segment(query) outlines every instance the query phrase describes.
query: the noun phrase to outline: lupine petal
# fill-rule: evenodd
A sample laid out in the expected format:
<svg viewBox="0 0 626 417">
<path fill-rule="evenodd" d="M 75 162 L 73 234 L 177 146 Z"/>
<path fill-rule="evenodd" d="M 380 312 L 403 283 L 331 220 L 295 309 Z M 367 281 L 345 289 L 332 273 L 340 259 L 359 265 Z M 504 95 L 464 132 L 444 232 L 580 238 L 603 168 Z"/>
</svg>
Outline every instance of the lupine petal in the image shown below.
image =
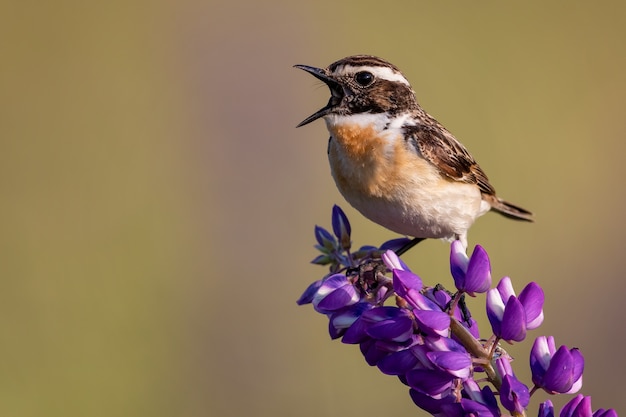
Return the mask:
<svg viewBox="0 0 626 417">
<path fill-rule="evenodd" d="M 574 382 L 573 378 L 574 362 L 573 356 L 567 347 L 563 345 L 557 351 L 551 359 L 549 367 L 545 374 L 543 381 L 543 388 L 549 392 L 564 393 L 568 392 L 571 389 Z"/>
<path fill-rule="evenodd" d="M 568 394 L 573 394 L 579 392 L 582 387 L 583 383 L 583 380 L 582 375 L 578 379 L 574 381 L 571 388 L 565 393 Z"/>
<path fill-rule="evenodd" d="M 442 309 L 434 302 L 429 298 L 424 295 L 420 292 L 411 290 L 407 296 L 408 299 L 414 307 L 421 310 L 442 311 Z"/>
<path fill-rule="evenodd" d="M 331 263 L 332 259 L 330 255 L 326 255 L 322 254 L 310 261 L 310 263 L 318 265 L 327 265 Z"/>
<path fill-rule="evenodd" d="M 565 405 L 561 411 L 560 417 L 592 417 L 593 415 L 591 404 L 591 397 L 580 394 L 576 396 Z"/>
<path fill-rule="evenodd" d="M 426 356 L 430 359 L 432 363 L 441 369 L 458 378 L 465 379 L 470 375 L 470 371 L 472 364 L 471 359 L 467 353 L 447 352 L 429 352 Z"/>
<path fill-rule="evenodd" d="M 451 297 L 446 291 L 436 288 L 429 288 L 424 292 L 424 296 L 436 304 L 442 311 L 446 309 L 448 305 L 451 300 Z M 432 310 L 435 310 L 435 308 L 428 308 Z M 460 311 L 457 308 L 455 311 L 456 312 Z"/>
<path fill-rule="evenodd" d="M 456 288 L 462 290 L 464 286 L 465 281 L 465 277 L 469 262 L 469 260 L 462 243 L 458 240 L 454 240 L 451 245 L 450 260 L 451 275 L 453 276 Z"/>
<path fill-rule="evenodd" d="M 503 406 L 512 413 L 516 413 L 521 414 L 528 405 L 530 400 L 530 394 L 527 386 L 522 383 L 515 377 L 509 374 L 504 376 L 502 379 L 502 385 L 500 389 L 500 399 Z"/>
<path fill-rule="evenodd" d="M 482 401 L 482 394 L 481 389 L 474 379 L 468 379 L 463 382 L 463 391 L 471 400 L 478 401 Z"/>
<path fill-rule="evenodd" d="M 297 305 L 302 305 L 311 303 L 315 295 L 319 289 L 323 282 L 323 280 L 318 280 L 309 285 L 309 286 L 303 293 L 297 301 Z"/>
<path fill-rule="evenodd" d="M 420 408 L 433 415 L 437 415 L 442 414 L 444 407 L 446 411 L 445 415 L 455 417 L 459 414 L 452 414 L 447 407 L 455 407 L 455 398 L 452 394 L 439 399 L 436 399 L 411 388 L 409 392 L 414 403 Z"/>
<path fill-rule="evenodd" d="M 418 359 L 408 348 L 407 349 L 392 353 L 380 360 L 377 364 L 378 368 L 384 373 L 388 375 L 402 375 L 413 369 L 420 366 Z"/>
<path fill-rule="evenodd" d="M 431 351 L 437 351 L 454 352 L 463 354 L 467 354 L 466 349 L 461 344 L 454 340 L 446 337 L 428 337 L 424 339 L 424 346 Z"/>
<path fill-rule="evenodd" d="M 406 380 L 410 387 L 429 396 L 434 396 L 442 393 L 451 387 L 455 378 L 447 372 L 437 370 L 415 369 L 406 373 Z"/>
<path fill-rule="evenodd" d="M 360 349 L 367 363 L 371 366 L 376 366 L 379 361 L 390 354 L 390 352 L 379 349 L 377 341 L 373 339 L 368 339 L 360 344 Z"/>
<path fill-rule="evenodd" d="M 332 225 L 334 233 L 337 237 L 341 243 L 342 249 L 349 249 L 351 245 L 350 239 L 351 233 L 351 227 L 346 215 L 340 207 L 334 204 L 332 211 Z"/>
<path fill-rule="evenodd" d="M 336 289 L 350 284 L 347 278 L 344 274 L 334 274 L 324 279 L 318 291 L 318 296 L 322 298 Z"/>
<path fill-rule="evenodd" d="M 593 415 L 591 403 L 591 397 L 589 396 L 585 396 L 580 403 L 579 403 L 574 411 L 573 417 L 592 417 Z"/>
<path fill-rule="evenodd" d="M 494 334 L 499 336 L 501 333 L 501 329 L 502 321 L 504 313 L 505 306 L 503 302 L 500 294 L 496 287 L 487 292 L 486 301 L 486 312 Z"/>
<path fill-rule="evenodd" d="M 543 317 L 544 293 L 542 289 L 538 284 L 531 282 L 523 289 L 519 296 L 519 300 L 524 307 L 527 322 L 526 327 L 530 330 L 534 329 L 540 326 L 543 321 Z"/>
<path fill-rule="evenodd" d="M 584 358 L 581 352 L 577 348 L 573 348 L 570 352 L 571 352 L 574 365 L 573 370 L 573 377 L 574 382 L 571 389 L 566 394 L 572 394 L 578 392 L 582 388 L 582 384 L 584 367 Z"/>
<path fill-rule="evenodd" d="M 330 325 L 338 329 L 347 329 L 353 325 L 357 321 L 362 314 L 368 310 L 372 309 L 372 304 L 365 302 L 360 302 L 352 305 L 344 309 L 339 310 L 331 314 L 329 318 Z"/>
<path fill-rule="evenodd" d="M 432 335 L 433 334 L 444 337 L 448 336 L 450 324 L 450 316 L 446 313 L 439 311 L 431 311 L 414 309 L 413 313 L 418 324 L 419 329 L 427 334 Z"/>
<path fill-rule="evenodd" d="M 366 341 L 370 339 L 366 332 L 368 324 L 364 321 L 362 317 L 359 317 L 347 330 L 345 334 L 343 335 L 342 342 L 348 344 L 359 344 Z"/>
<path fill-rule="evenodd" d="M 471 295 L 475 293 L 483 293 L 490 289 L 491 283 L 491 268 L 489 258 L 486 252 L 482 246 L 477 245 L 474 250 L 468 264 L 463 290 Z"/>
<path fill-rule="evenodd" d="M 336 274 L 326 278 L 311 301 L 316 311 L 326 314 L 331 313 L 341 308 L 354 304 L 359 301 L 359 295 L 354 287 L 350 283 L 345 275 L 341 274 Z"/>
<path fill-rule="evenodd" d="M 515 296 L 511 296 L 508 300 L 505 309 L 502 321 L 501 330 L 501 338 L 507 341 L 516 341 L 518 342 L 523 341 L 526 335 L 526 324 L 524 308 Z"/>
<path fill-rule="evenodd" d="M 336 339 L 340 337 L 345 334 L 346 330 L 345 328 L 342 328 L 334 326 L 332 321 L 329 320 L 328 324 L 328 328 L 329 334 L 332 340 Z"/>
<path fill-rule="evenodd" d="M 410 347 L 411 352 L 418 360 L 422 368 L 433 369 L 433 365 L 431 361 L 427 356 L 429 349 L 425 345 L 417 344 Z"/>
<path fill-rule="evenodd" d="M 415 335 L 411 335 L 407 340 L 400 342 L 385 340 L 376 340 L 377 347 L 382 350 L 386 351 L 390 353 L 394 353 L 403 350 L 409 349 L 415 342 Z"/>
<path fill-rule="evenodd" d="M 328 313 L 353 304 L 359 301 L 359 296 L 354 287 L 350 285 L 338 289 L 329 294 L 325 297 L 319 300 L 319 301 L 315 307 L 317 311 L 324 313 Z"/>
<path fill-rule="evenodd" d="M 399 342 L 407 341 L 411 337 L 413 330 L 413 322 L 409 315 L 410 313 L 406 310 L 391 306 L 375 307 L 362 315 L 363 319 L 367 325 L 365 331 L 371 337 L 378 339 Z"/>
<path fill-rule="evenodd" d="M 500 413 L 499 410 L 491 409 L 487 406 L 476 401 L 470 400 L 463 397 L 460 402 L 462 408 L 464 412 L 463 416 L 469 416 L 492 417 L 500 417 Z"/>
<path fill-rule="evenodd" d="M 382 321 L 399 317 L 406 317 L 410 314 L 408 311 L 392 306 L 382 306 L 380 307 L 376 307 L 370 310 L 363 314 L 363 319 L 368 323 L 376 323 Z"/>
<path fill-rule="evenodd" d="M 549 349 L 548 338 L 552 338 L 552 336 L 538 336 L 534 342 L 530 354 L 530 366 L 532 374 L 532 379 L 533 383 L 539 386 L 543 386 L 543 378 L 549 366 L 552 354 Z"/>
<path fill-rule="evenodd" d="M 462 399 L 461 402 L 463 409 L 467 413 L 480 413 L 479 416 L 500 416 L 499 406 L 495 396 L 489 385 L 485 385 L 482 390 L 473 379 L 466 379 L 463 383 L 463 391 L 470 399 Z M 471 402 L 469 403 L 464 403 L 464 400 Z"/>
<path fill-rule="evenodd" d="M 511 364 L 511 360 L 509 357 L 505 356 L 500 356 L 496 361 L 495 366 L 496 364 L 496 370 L 501 377 L 503 377 L 506 375 L 514 375 L 514 373 Z"/>
<path fill-rule="evenodd" d="M 593 417 L 618 417 L 618 416 L 617 412 L 613 409 L 608 409 L 606 410 L 601 408 L 593 412 Z"/>
<path fill-rule="evenodd" d="M 514 296 L 515 294 L 511 281 L 509 277 L 503 277 L 498 284 L 496 288 L 500 294 L 502 300 L 505 305 L 507 301 L 510 296 Z"/>
<path fill-rule="evenodd" d="M 314 234 L 317 241 L 320 247 L 330 251 L 334 249 L 336 245 L 336 241 L 332 234 L 325 229 L 321 227 L 316 225 L 314 229 Z"/>
<path fill-rule="evenodd" d="M 409 289 L 412 289 L 416 291 L 420 291 L 423 285 L 420 277 L 408 270 L 394 269 L 393 272 L 393 284 L 395 292 L 401 297 L 405 297 Z"/>
<path fill-rule="evenodd" d="M 540 404 L 539 408 L 538 417 L 554 417 L 554 407 L 551 401 L 550 400 L 546 400 L 546 401 Z"/>
<path fill-rule="evenodd" d="M 400 317 L 393 319 L 385 320 L 371 324 L 367 327 L 366 332 L 371 338 L 396 342 L 403 342 L 409 340 L 413 329 L 413 323 L 411 319 L 405 316 L 406 317 Z"/>
<path fill-rule="evenodd" d="M 574 397 L 564 406 L 563 407 L 560 413 L 560 417 L 572 417 L 578 405 L 582 402 L 583 398 L 584 398 L 582 394 L 579 394 Z"/>
<path fill-rule="evenodd" d="M 556 348 L 555 340 L 553 336 L 548 336 L 547 339 L 548 353 L 549 351 L 550 357 L 554 355 L 555 354 L 557 349 Z"/>
<path fill-rule="evenodd" d="M 381 257 L 386 266 L 391 270 L 397 269 L 402 270 L 410 270 L 406 264 L 399 258 L 395 252 L 391 250 L 388 250 L 383 253 Z"/>
</svg>

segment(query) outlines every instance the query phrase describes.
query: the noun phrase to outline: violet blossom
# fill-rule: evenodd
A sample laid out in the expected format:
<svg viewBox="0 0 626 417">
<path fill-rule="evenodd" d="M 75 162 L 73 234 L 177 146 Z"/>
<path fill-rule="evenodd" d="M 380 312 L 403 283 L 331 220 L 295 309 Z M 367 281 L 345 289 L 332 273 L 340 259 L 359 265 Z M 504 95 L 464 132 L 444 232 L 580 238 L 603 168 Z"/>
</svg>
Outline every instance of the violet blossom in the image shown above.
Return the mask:
<svg viewBox="0 0 626 417">
<path fill-rule="evenodd" d="M 540 388 L 551 394 L 576 392 L 581 388 L 584 360 L 580 351 L 562 346 L 557 349 L 551 336 L 540 336 L 535 340 L 530 355 L 533 387 L 532 391 L 516 377 L 512 367 L 512 359 L 500 344 L 501 339 L 510 343 L 523 341 L 529 331 L 539 327 L 543 321 L 544 295 L 540 285 L 530 282 L 517 297 L 509 277 L 502 278 L 496 287 L 491 290 L 491 268 L 488 254 L 482 246 L 476 246 L 469 258 L 459 242 L 452 242 L 450 253 L 450 269 L 456 293 L 449 292 L 441 285 L 428 285 L 396 255 L 415 243 L 405 238 L 388 241 L 379 246 L 367 246 L 351 251 L 351 225 L 342 210 L 336 205 L 332 211 L 332 234 L 322 227 L 315 226 L 316 247 L 321 254 L 311 262 L 329 267 L 328 274 L 310 285 L 298 300 L 298 304 L 312 304 L 315 310 L 329 317 L 329 335 L 349 344 L 358 344 L 366 362 L 386 374 L 395 376 L 409 388 L 410 397 L 417 406 L 435 416 L 525 416 L 532 397 Z M 476 323 L 464 302 L 464 294 L 474 296 L 486 292 L 486 310 L 493 334 L 481 337 Z M 577 395 L 562 409 L 560 417 L 617 417 L 613 409 L 591 411 L 590 398 Z M 554 407 L 548 399 L 539 405 L 538 417 L 554 417 Z"/>
</svg>

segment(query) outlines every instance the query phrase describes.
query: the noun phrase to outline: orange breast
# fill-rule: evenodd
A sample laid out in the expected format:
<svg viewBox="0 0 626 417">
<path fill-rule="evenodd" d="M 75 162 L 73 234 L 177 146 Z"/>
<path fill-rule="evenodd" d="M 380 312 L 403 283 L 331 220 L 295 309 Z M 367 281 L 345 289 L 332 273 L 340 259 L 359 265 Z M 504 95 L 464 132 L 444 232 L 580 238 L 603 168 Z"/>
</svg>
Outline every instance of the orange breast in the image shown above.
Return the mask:
<svg viewBox="0 0 626 417">
<path fill-rule="evenodd" d="M 433 166 L 407 147 L 404 138 L 400 135 L 400 131 L 392 132 L 378 132 L 373 128 L 353 124 L 349 125 L 344 124 L 328 128 L 334 139 L 330 144 L 329 155 L 332 170 L 339 189 L 344 195 L 354 193 L 360 194 L 364 197 L 390 197 L 402 191 L 404 187 L 417 185 L 408 183 L 408 179 L 423 178 L 426 183 L 440 178 Z"/>
</svg>

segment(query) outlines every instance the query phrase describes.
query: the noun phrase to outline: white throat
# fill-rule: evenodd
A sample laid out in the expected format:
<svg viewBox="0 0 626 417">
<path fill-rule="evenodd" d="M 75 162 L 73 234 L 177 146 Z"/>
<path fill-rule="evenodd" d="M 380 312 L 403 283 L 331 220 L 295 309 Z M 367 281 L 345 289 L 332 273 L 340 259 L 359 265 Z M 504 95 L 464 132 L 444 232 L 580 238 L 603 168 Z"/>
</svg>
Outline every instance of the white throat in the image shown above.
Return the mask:
<svg viewBox="0 0 626 417">
<path fill-rule="evenodd" d="M 360 113 L 362 114 L 346 115 L 336 115 L 332 114 L 323 117 L 328 128 L 349 125 L 355 125 L 372 128 L 380 132 L 387 130 L 394 130 L 406 125 L 416 125 L 409 112 L 391 117 L 386 113 Z"/>
</svg>

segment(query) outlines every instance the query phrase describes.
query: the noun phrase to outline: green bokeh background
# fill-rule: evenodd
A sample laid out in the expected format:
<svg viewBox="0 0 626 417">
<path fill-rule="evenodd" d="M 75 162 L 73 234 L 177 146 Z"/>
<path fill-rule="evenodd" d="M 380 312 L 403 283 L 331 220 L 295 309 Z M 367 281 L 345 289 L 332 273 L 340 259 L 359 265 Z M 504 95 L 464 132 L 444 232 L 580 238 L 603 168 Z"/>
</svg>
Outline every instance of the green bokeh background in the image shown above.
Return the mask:
<svg viewBox="0 0 626 417">
<path fill-rule="evenodd" d="M 345 204 L 331 180 L 325 154 L 327 133 L 321 122 L 296 130 L 293 126 L 327 102 L 328 91 L 311 77 L 290 67 L 298 63 L 321 66 L 355 52 L 379 55 L 400 66 L 411 81 L 423 106 L 462 140 L 479 161 L 502 196 L 537 213 L 536 225 L 520 224 L 492 214 L 480 219 L 470 233 L 470 244 L 481 243 L 491 255 L 494 279 L 509 274 L 518 290 L 534 279 L 546 289 L 545 325 L 530 335 L 553 334 L 559 343 L 580 347 L 587 358 L 584 393 L 593 396 L 593 405 L 626 411 L 623 346 L 626 340 L 623 316 L 625 210 L 626 2 L 423 2 L 324 1 L 210 2 L 181 1 L 7 2 L 0 5 L 0 192 L 0 415 L 7 417 L 52 416 L 261 416 L 420 415 L 400 382 L 366 366 L 356 347 L 328 340 L 325 318 L 294 304 L 303 289 L 325 271 L 307 263 L 314 257 L 313 224 L 329 226 L 331 204 L 340 203 L 352 219 L 355 244 L 375 244 L 395 236 L 363 218 Z M 434 240 L 409 253 L 406 260 L 428 283 L 449 282 L 447 244 Z M 526 368 L 529 343 L 511 347 L 517 369 Z M 482 298 L 475 302 L 474 315 L 482 316 Z"/>
</svg>

